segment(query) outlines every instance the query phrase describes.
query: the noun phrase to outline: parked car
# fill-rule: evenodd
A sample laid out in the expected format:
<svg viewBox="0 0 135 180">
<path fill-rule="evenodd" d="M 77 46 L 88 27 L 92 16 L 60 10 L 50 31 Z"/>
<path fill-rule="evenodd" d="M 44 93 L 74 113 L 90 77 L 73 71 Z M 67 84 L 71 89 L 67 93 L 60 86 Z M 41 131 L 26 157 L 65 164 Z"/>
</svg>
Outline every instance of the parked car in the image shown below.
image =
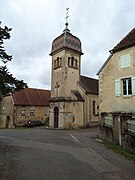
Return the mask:
<svg viewBox="0 0 135 180">
<path fill-rule="evenodd" d="M 34 127 L 46 125 L 44 124 L 46 123 L 40 120 L 29 120 L 27 124 L 25 125 L 28 127 Z"/>
</svg>

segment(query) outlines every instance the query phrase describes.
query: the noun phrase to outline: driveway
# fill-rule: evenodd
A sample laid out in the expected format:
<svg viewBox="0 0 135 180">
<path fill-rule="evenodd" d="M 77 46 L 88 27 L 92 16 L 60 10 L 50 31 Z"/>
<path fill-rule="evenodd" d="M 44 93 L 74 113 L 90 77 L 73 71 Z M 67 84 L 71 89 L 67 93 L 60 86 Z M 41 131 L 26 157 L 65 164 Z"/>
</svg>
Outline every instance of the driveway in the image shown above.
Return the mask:
<svg viewBox="0 0 135 180">
<path fill-rule="evenodd" d="M 0 132 L 0 180 L 54 180 L 106 180 L 110 179 L 117 180 L 133 180 L 135 176 L 135 163 L 132 162 L 108 149 L 98 141 L 97 142 L 98 128 L 94 128 L 79 130 L 49 130 L 44 127 L 40 128 L 20 129 L 1 129 Z"/>
</svg>

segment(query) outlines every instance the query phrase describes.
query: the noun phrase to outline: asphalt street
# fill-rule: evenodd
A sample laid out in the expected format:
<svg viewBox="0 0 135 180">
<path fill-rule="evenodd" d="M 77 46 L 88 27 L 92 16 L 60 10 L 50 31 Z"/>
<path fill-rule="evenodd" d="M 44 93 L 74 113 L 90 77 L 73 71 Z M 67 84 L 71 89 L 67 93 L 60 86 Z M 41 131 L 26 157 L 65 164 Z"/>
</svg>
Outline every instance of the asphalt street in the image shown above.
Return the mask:
<svg viewBox="0 0 135 180">
<path fill-rule="evenodd" d="M 43 127 L 39 128 L 17 129 L 0 129 L 0 180 L 110 180 L 135 180 L 135 163 L 119 155 L 108 149 L 102 144 L 98 141 L 97 137 L 98 133 L 98 128 L 92 128 L 80 130 L 50 130 Z"/>
</svg>

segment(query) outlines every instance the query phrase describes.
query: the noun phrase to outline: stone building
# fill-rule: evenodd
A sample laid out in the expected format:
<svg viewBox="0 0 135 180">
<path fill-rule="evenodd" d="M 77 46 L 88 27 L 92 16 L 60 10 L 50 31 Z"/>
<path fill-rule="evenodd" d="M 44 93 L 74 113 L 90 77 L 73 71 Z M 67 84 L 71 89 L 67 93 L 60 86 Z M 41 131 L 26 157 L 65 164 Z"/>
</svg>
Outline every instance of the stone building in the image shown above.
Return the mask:
<svg viewBox="0 0 135 180">
<path fill-rule="evenodd" d="M 100 128 L 100 136 L 104 139 L 106 139 L 117 144 L 118 144 L 124 148 L 130 149 L 135 151 L 135 27 L 110 51 L 110 55 L 109 57 L 98 72 L 99 78 L 99 96 Z"/>
<path fill-rule="evenodd" d="M 98 123 L 98 80 L 96 79 L 86 77 L 80 75 L 81 71 L 81 57 L 83 54 L 81 46 L 81 41 L 75 36 L 71 34 L 68 28 L 68 23 L 66 23 L 66 27 L 62 34 L 55 39 L 52 44 L 52 47 L 50 55 L 52 56 L 52 69 L 51 88 L 50 111 L 50 117 L 49 122 L 50 127 L 62 129 L 67 128 L 74 128 L 90 126 Z"/>
<path fill-rule="evenodd" d="M 17 92 L 12 93 L 10 96 L 4 97 L 3 104 L 2 120 L 0 123 L 0 127 L 4 127 L 11 128 L 14 126 L 21 126 L 25 124 L 30 120 L 41 120 L 46 121 L 49 116 L 49 108 L 50 104 L 49 101 L 51 92 L 48 90 L 43 90 L 30 88 L 26 88 Z"/>
</svg>

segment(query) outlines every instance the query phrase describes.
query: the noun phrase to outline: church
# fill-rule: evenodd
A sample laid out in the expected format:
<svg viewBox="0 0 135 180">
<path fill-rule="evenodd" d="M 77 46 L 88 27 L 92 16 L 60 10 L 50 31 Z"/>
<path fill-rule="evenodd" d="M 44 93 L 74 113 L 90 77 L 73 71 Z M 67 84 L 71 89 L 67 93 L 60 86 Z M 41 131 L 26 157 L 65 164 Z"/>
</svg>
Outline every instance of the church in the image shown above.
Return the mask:
<svg viewBox="0 0 135 180">
<path fill-rule="evenodd" d="M 98 93 L 98 81 L 99 80 L 80 75 L 81 73 L 81 57 L 83 54 L 81 45 L 81 41 L 75 36 L 71 34 L 68 28 L 68 23 L 66 22 L 65 26 L 66 26 L 62 34 L 55 39 L 52 43 L 51 52 L 50 54 L 52 58 L 51 88 L 50 108 L 49 113 L 49 126 L 53 128 L 63 129 L 70 128 L 82 128 L 97 125 L 99 120 L 98 113 L 99 106 Z"/>
</svg>

